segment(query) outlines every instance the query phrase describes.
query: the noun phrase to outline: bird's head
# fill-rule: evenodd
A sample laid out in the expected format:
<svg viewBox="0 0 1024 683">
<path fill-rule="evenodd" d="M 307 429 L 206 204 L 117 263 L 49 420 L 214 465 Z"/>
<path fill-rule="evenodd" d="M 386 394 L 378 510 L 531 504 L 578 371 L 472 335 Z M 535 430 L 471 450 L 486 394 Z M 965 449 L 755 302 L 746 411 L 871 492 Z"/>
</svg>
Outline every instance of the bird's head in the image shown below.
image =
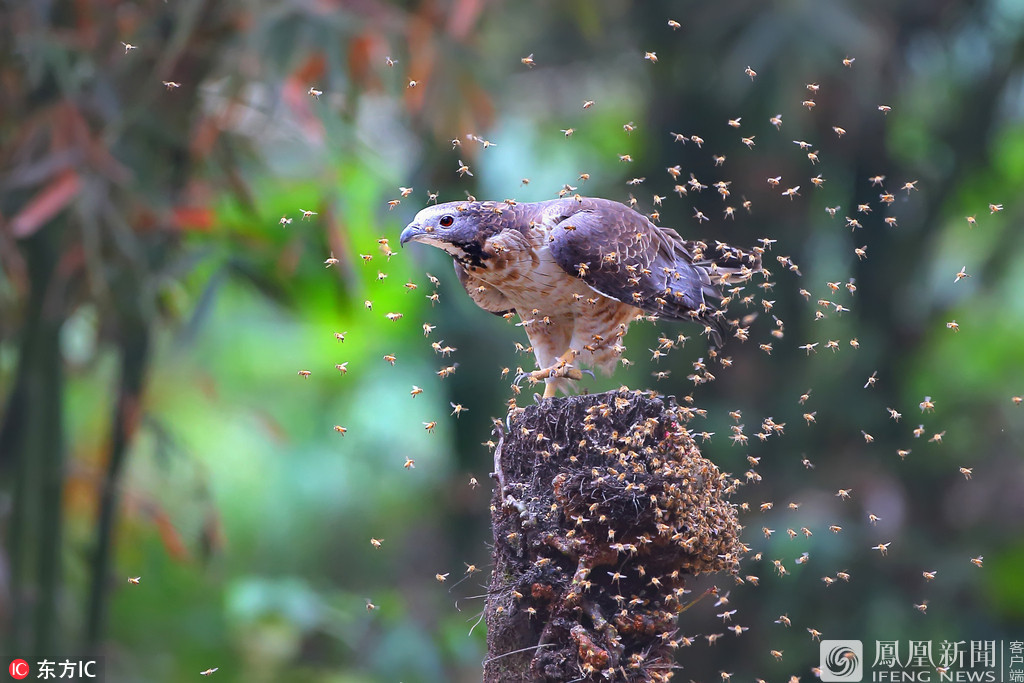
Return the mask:
<svg viewBox="0 0 1024 683">
<path fill-rule="evenodd" d="M 463 202 L 446 203 L 428 207 L 418 212 L 412 221 L 401 233 L 400 244 L 404 246 L 407 242 L 419 242 L 440 248 L 465 265 L 481 267 L 484 260 L 492 256 L 483 250 L 488 237 L 501 229 L 502 214 L 495 209 L 507 208 L 502 204 L 491 202 Z"/>
</svg>

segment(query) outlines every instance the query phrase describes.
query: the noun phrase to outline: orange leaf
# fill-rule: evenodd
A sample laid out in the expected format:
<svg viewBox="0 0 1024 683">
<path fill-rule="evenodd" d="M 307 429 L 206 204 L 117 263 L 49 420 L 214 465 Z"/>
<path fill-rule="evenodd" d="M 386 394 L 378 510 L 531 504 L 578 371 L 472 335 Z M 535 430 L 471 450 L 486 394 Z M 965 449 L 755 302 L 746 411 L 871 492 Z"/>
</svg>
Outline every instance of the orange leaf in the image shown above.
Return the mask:
<svg viewBox="0 0 1024 683">
<path fill-rule="evenodd" d="M 214 220 L 213 211 L 206 207 L 182 206 L 178 206 L 173 209 L 173 223 L 179 230 L 188 231 L 207 232 L 211 230 Z"/>
<path fill-rule="evenodd" d="M 11 231 L 14 237 L 19 239 L 31 236 L 63 209 L 73 200 L 80 190 L 80 178 L 75 171 L 69 169 L 62 172 L 34 196 L 11 221 Z"/>
<path fill-rule="evenodd" d="M 187 561 L 189 558 L 189 553 L 179 533 L 170 518 L 163 510 L 158 509 L 153 512 L 153 520 L 157 528 L 164 546 L 170 556 L 177 561 Z"/>
</svg>

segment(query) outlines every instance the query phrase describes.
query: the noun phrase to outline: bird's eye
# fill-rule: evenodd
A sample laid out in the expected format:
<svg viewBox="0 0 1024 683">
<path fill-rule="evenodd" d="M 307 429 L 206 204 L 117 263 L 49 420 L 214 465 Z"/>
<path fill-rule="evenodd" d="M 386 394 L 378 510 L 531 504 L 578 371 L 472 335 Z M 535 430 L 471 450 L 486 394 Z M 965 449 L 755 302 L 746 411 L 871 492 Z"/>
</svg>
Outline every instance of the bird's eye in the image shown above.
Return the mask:
<svg viewBox="0 0 1024 683">
<path fill-rule="evenodd" d="M 454 217 L 451 215 L 445 215 L 440 218 L 439 223 L 440 227 L 450 227 L 454 222 Z"/>
</svg>

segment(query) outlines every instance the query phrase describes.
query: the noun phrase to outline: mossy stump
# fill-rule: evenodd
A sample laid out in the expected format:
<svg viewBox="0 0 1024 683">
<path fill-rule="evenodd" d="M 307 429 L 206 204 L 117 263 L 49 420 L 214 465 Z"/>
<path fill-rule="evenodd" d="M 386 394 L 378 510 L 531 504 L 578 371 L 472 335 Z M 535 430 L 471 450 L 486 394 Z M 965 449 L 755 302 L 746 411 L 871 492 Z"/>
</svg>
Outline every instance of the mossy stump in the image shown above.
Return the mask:
<svg viewBox="0 0 1024 683">
<path fill-rule="evenodd" d="M 484 664 L 484 683 L 523 681 L 667 681 L 673 676 L 678 616 L 689 600 L 684 591 L 685 577 L 705 572 L 737 572 L 741 545 L 734 506 L 726 500 L 728 484 L 715 465 L 703 457 L 686 427 L 696 410 L 666 398 L 624 389 L 613 392 L 553 399 L 510 412 L 495 454 L 495 490 L 491 507 L 494 536 L 493 569 L 487 604 L 488 657 Z"/>
</svg>

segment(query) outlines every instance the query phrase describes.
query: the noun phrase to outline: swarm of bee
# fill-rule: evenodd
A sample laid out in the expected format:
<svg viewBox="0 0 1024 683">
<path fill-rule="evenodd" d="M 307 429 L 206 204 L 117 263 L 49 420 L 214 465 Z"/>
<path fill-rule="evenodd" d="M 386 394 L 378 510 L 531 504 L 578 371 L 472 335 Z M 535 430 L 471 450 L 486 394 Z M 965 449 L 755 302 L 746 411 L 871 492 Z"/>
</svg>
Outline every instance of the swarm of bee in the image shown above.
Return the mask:
<svg viewBox="0 0 1024 683">
<path fill-rule="evenodd" d="M 530 672 L 530 681 L 668 681 L 672 675 L 675 649 L 681 645 L 676 626 L 677 617 L 692 601 L 685 587 L 686 576 L 715 571 L 737 572 L 742 548 L 734 505 L 726 499 L 734 487 L 715 465 L 704 458 L 686 426 L 696 410 L 650 393 L 620 389 L 614 392 L 579 396 L 513 410 L 495 453 L 496 487 L 492 503 L 495 562 L 487 608 L 489 651 L 514 653 L 485 663 L 485 680 L 508 680 L 500 672 Z"/>
</svg>

